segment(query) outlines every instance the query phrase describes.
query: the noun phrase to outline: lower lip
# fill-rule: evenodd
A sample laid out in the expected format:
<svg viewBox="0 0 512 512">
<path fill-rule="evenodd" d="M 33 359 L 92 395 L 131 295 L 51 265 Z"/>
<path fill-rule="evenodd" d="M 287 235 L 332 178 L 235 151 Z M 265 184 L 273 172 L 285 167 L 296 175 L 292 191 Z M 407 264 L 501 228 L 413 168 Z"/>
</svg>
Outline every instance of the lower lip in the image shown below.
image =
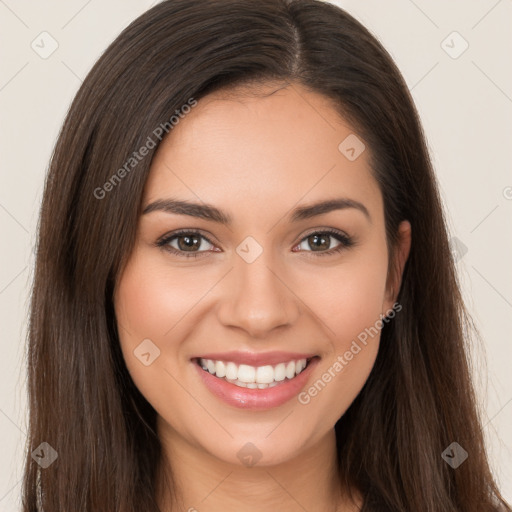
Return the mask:
<svg viewBox="0 0 512 512">
<path fill-rule="evenodd" d="M 238 408 L 245 409 L 259 410 L 268 409 L 280 406 L 299 394 L 305 385 L 314 368 L 319 363 L 319 358 L 316 357 L 311 360 L 306 368 L 298 375 L 292 379 L 283 381 L 274 387 L 262 389 L 252 389 L 240 387 L 230 383 L 222 378 L 219 378 L 202 369 L 196 361 L 193 362 L 201 378 L 208 389 L 216 396 L 228 404 Z"/>
</svg>

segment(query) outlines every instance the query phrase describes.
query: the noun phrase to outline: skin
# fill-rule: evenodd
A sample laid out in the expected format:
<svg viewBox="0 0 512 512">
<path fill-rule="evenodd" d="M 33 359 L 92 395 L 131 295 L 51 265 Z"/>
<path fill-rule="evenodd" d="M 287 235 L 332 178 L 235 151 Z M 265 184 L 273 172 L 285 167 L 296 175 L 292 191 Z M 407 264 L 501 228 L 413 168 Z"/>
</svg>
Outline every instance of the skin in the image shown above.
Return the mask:
<svg viewBox="0 0 512 512">
<path fill-rule="evenodd" d="M 140 217 L 136 244 L 116 287 L 114 300 L 123 354 L 133 381 L 158 414 L 158 434 L 177 481 L 181 501 L 173 505 L 165 492 L 159 498 L 163 510 L 198 510 L 211 512 L 241 509 L 248 512 L 281 508 L 290 511 L 360 510 L 361 500 L 356 488 L 354 505 L 340 486 L 337 473 L 334 425 L 360 392 L 369 375 L 378 351 L 380 332 L 306 405 L 293 399 L 278 407 L 260 411 L 238 409 L 219 400 L 204 386 L 190 358 L 201 353 L 235 350 L 258 352 L 277 350 L 318 353 L 321 359 L 304 390 L 318 380 L 351 345 L 360 333 L 372 326 L 393 307 L 410 246 L 410 223 L 402 221 L 395 263 L 398 273 L 389 274 L 382 194 L 369 169 L 369 147 L 353 162 L 338 150 L 338 144 L 355 131 L 336 112 L 327 99 L 296 84 L 267 86 L 254 94 L 249 90 L 220 91 L 203 98 L 162 142 L 153 161 L 143 197 L 143 207 L 158 199 L 172 198 L 212 204 L 234 218 L 230 227 L 200 218 L 155 210 Z M 174 255 L 155 244 L 160 237 L 181 228 L 200 230 L 212 243 L 200 238 L 203 255 L 196 258 Z M 340 196 L 364 203 L 370 218 L 354 207 L 336 210 L 294 223 L 287 217 L 295 207 Z M 332 236 L 318 249 L 308 236 L 328 228 L 340 231 L 352 238 L 355 244 L 331 255 L 321 255 L 341 243 Z M 160 349 L 160 356 L 147 367 L 132 352 L 147 337 Z M 248 235 L 254 238 L 264 251 L 253 263 L 246 262 L 235 250 Z M 243 465 L 236 454 L 249 441 L 261 451 L 261 458 L 253 468 Z M 173 238 L 172 247 L 187 250 L 182 238 Z"/>
</svg>

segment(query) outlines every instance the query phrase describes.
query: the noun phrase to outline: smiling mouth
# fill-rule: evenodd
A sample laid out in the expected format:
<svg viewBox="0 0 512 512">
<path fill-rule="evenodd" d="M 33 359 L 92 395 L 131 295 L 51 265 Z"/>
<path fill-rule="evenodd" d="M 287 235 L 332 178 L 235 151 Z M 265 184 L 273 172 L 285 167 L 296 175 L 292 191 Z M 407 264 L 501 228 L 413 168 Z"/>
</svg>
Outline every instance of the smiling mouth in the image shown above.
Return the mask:
<svg viewBox="0 0 512 512">
<path fill-rule="evenodd" d="M 274 365 L 254 366 L 242 364 L 237 364 L 233 362 L 199 358 L 195 358 L 195 363 L 204 371 L 220 379 L 239 387 L 253 389 L 265 389 L 281 385 L 292 380 L 305 370 L 313 359 L 319 358 L 316 356 L 305 359 L 292 360 Z"/>
</svg>

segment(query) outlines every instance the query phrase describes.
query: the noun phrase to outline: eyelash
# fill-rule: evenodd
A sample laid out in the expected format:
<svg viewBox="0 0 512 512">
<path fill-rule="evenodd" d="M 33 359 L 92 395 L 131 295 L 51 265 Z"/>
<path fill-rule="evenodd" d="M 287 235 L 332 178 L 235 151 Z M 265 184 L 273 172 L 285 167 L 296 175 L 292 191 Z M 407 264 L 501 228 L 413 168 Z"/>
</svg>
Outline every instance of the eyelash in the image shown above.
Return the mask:
<svg viewBox="0 0 512 512">
<path fill-rule="evenodd" d="M 158 240 L 155 245 L 162 248 L 167 251 L 178 256 L 188 258 L 196 258 L 203 255 L 209 251 L 188 252 L 184 251 L 180 251 L 168 245 L 170 241 L 182 235 L 197 235 L 205 240 L 210 244 L 215 245 L 204 235 L 201 232 L 193 230 L 182 229 L 164 236 Z M 324 230 L 314 231 L 304 236 L 294 247 L 301 244 L 306 239 L 314 235 L 329 235 L 338 240 L 341 243 L 336 247 L 327 251 L 322 251 L 318 252 L 312 251 L 304 251 L 315 253 L 310 257 L 331 255 L 353 246 L 355 242 L 352 238 L 341 232 L 330 228 Z"/>
</svg>

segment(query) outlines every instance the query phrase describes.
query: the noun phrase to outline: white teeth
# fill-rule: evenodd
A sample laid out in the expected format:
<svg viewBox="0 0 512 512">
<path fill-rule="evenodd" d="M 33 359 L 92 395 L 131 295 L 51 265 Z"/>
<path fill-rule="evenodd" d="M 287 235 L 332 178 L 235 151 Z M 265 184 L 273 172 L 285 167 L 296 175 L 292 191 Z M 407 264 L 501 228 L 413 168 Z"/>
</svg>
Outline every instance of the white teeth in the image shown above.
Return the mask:
<svg viewBox="0 0 512 512">
<path fill-rule="evenodd" d="M 238 367 L 238 380 L 247 383 L 253 383 L 257 380 L 255 380 L 256 375 L 256 371 L 255 367 L 242 364 Z"/>
<path fill-rule="evenodd" d="M 223 378 L 229 382 L 241 387 L 246 387 L 250 389 L 263 389 L 274 386 L 286 379 L 291 379 L 302 372 L 305 368 L 307 364 L 307 360 L 303 359 L 286 363 L 280 363 L 274 366 L 268 365 L 257 367 L 243 364 L 237 365 L 232 362 L 215 361 L 210 359 L 199 359 L 200 366 L 205 370 L 219 378 Z"/>
<path fill-rule="evenodd" d="M 206 363 L 207 363 L 207 367 L 208 371 L 212 374 L 215 374 L 216 367 L 215 362 L 211 360 L 207 360 Z"/>
<path fill-rule="evenodd" d="M 285 374 L 288 379 L 292 379 L 295 375 L 295 367 L 296 369 L 295 363 L 293 360 L 286 365 Z"/>
<path fill-rule="evenodd" d="M 236 379 L 232 380 L 231 379 L 227 381 L 229 382 L 236 385 L 240 387 L 248 387 L 248 384 L 240 381 Z"/>
<path fill-rule="evenodd" d="M 226 374 L 226 367 L 225 363 L 221 361 L 217 361 L 215 364 L 215 373 L 217 377 L 221 378 L 225 376 Z"/>
<path fill-rule="evenodd" d="M 237 380 L 231 380 L 225 379 L 229 382 L 240 387 L 245 387 L 251 389 L 264 389 L 278 385 L 278 382 L 274 382 L 267 384 L 245 383 L 236 379 Z"/>
<path fill-rule="evenodd" d="M 266 366 L 258 367 L 256 371 L 256 377 L 255 381 L 259 384 L 268 384 L 274 381 L 274 368 L 269 365 Z"/>
<path fill-rule="evenodd" d="M 225 374 L 226 379 L 236 380 L 237 378 L 238 372 L 238 368 L 236 364 L 232 362 L 228 362 L 226 366 L 226 376 Z"/>
<path fill-rule="evenodd" d="M 286 377 L 286 365 L 283 363 L 277 364 L 274 370 L 274 380 L 278 382 L 283 381 Z"/>
</svg>

